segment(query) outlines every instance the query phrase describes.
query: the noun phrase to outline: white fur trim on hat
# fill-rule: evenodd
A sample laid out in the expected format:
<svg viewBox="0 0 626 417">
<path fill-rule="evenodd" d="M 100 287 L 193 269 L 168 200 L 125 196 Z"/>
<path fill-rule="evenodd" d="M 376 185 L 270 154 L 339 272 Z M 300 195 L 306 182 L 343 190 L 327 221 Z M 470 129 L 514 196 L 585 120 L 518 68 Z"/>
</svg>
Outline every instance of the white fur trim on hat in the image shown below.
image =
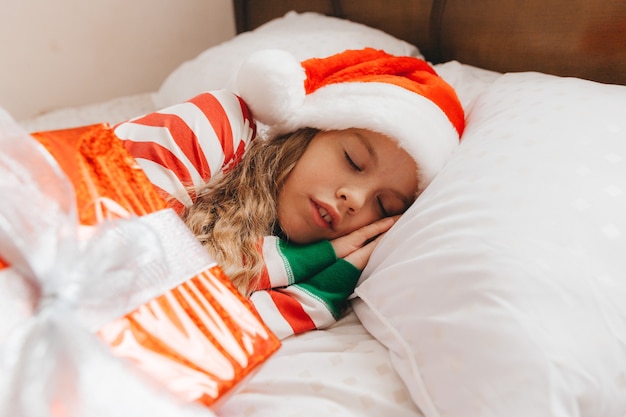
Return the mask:
<svg viewBox="0 0 626 417">
<path fill-rule="evenodd" d="M 368 129 L 393 138 L 413 157 L 419 167 L 421 188 L 427 185 L 446 162 L 459 143 L 459 135 L 444 112 L 434 103 L 425 97 L 393 84 L 377 82 L 345 82 L 326 85 L 306 96 L 304 84 L 306 76 L 304 69 L 294 57 L 286 51 L 274 50 L 257 51 L 245 61 L 237 77 L 237 92 L 249 106 L 255 119 L 268 126 L 270 135 L 290 132 L 307 126 L 324 130 L 338 130 L 352 128 Z"/>
<path fill-rule="evenodd" d="M 292 113 L 301 107 L 305 99 L 304 81 L 306 80 L 306 74 L 300 63 L 288 52 L 281 50 L 264 50 L 251 55 L 244 61 L 237 74 L 236 83 L 237 92 L 246 102 L 251 109 L 255 109 L 253 115 L 255 119 L 267 125 L 271 126 L 282 123 Z"/>
</svg>

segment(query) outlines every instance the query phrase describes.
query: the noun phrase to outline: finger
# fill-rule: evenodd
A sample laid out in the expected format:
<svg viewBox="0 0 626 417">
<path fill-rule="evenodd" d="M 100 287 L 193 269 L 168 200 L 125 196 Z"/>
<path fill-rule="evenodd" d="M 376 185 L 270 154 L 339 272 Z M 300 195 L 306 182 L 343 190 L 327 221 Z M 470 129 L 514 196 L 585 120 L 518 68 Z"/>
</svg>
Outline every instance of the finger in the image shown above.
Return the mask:
<svg viewBox="0 0 626 417">
<path fill-rule="evenodd" d="M 361 234 L 364 238 L 364 241 L 368 240 L 385 232 L 389 230 L 396 222 L 399 216 L 392 217 L 387 217 L 367 225 L 361 228 L 356 230 L 357 235 Z"/>
<path fill-rule="evenodd" d="M 360 270 L 363 270 L 369 261 L 370 257 L 374 250 L 377 246 L 382 238 L 383 234 L 381 234 L 373 240 L 367 244 L 359 248 L 346 256 L 344 259 L 352 264 Z"/>
<path fill-rule="evenodd" d="M 387 217 L 362 227 L 347 235 L 345 237 L 347 241 L 356 246 L 360 247 L 381 234 L 389 230 L 398 219 L 394 217 Z"/>
<path fill-rule="evenodd" d="M 362 227 L 342 237 L 335 239 L 331 242 L 338 258 L 342 258 L 350 253 L 362 247 L 381 234 L 389 230 L 400 216 L 395 216 L 382 219 Z"/>
</svg>

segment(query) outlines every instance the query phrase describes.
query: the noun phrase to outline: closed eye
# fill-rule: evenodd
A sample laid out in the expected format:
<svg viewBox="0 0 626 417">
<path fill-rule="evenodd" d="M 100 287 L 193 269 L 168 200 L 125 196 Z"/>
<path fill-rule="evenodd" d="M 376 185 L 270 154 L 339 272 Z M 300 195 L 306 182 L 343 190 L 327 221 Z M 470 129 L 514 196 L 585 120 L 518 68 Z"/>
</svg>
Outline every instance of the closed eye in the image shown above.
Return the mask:
<svg viewBox="0 0 626 417">
<path fill-rule="evenodd" d="M 363 171 L 362 170 L 362 168 L 357 165 L 353 160 L 348 153 L 344 151 L 344 156 L 345 158 L 353 169 L 359 172 Z"/>
<path fill-rule="evenodd" d="M 377 197 L 377 201 L 380 209 L 382 213 L 383 217 L 389 217 L 389 214 L 384 205 L 381 198 L 379 197 Z"/>
</svg>

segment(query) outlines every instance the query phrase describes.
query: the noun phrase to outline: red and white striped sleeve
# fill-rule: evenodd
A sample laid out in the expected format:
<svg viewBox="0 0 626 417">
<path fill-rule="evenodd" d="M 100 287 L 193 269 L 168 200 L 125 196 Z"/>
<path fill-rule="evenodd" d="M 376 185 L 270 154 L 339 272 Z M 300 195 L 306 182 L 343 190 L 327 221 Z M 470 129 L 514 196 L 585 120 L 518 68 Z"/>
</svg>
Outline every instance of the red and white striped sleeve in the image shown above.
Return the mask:
<svg viewBox="0 0 626 417">
<path fill-rule="evenodd" d="M 114 126 L 114 132 L 123 142 L 125 147 L 136 160 L 150 180 L 165 197 L 175 199 L 174 208 L 180 211 L 181 207 L 192 205 L 193 195 L 188 192 L 188 186 L 196 187 L 207 181 L 216 172 L 228 169 L 239 162 L 256 133 L 256 127 L 247 105 L 236 95 L 224 89 L 201 94 L 185 102 L 174 105 L 153 113 Z"/>
<path fill-rule="evenodd" d="M 345 260 L 341 259 L 304 282 L 292 284 L 288 286 L 256 291 L 251 294 L 250 301 L 267 326 L 271 329 L 278 338 L 282 339 L 292 335 L 312 330 L 325 328 L 335 323 L 348 303 L 347 299 L 353 291 L 361 272 Z"/>
<path fill-rule="evenodd" d="M 281 339 L 297 333 L 328 327 L 337 320 L 346 304 L 348 296 L 352 293 L 360 274 L 359 270 L 344 260 L 337 258 L 330 242 L 322 241 L 308 245 L 292 245 L 273 236 L 266 236 L 261 246 L 264 260 L 264 267 L 250 300 L 258 313 L 269 328 Z"/>
</svg>

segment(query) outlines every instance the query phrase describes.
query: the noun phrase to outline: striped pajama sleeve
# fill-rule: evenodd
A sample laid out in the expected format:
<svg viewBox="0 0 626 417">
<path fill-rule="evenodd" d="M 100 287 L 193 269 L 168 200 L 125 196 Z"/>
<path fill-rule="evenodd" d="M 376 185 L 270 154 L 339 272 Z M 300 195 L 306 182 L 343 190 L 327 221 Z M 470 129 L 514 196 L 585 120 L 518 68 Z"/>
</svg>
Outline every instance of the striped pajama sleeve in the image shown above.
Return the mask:
<svg viewBox="0 0 626 417">
<path fill-rule="evenodd" d="M 265 265 L 257 290 L 251 294 L 250 300 L 259 314 L 271 330 L 281 339 L 296 334 L 311 330 L 325 328 L 336 322 L 347 302 L 348 296 L 352 293 L 361 272 L 351 264 L 342 259 L 337 259 L 330 243 L 326 241 L 304 246 L 291 245 L 273 236 L 264 237 L 263 254 Z"/>
<path fill-rule="evenodd" d="M 210 179 L 213 173 L 226 169 L 238 163 L 255 135 L 255 124 L 245 103 L 236 95 L 224 89 L 201 94 L 185 102 L 171 106 L 159 111 L 118 124 L 114 128 L 114 132 L 123 142 L 125 147 L 141 166 L 148 178 L 166 199 L 174 198 L 173 206 L 179 213 L 183 206 L 191 206 L 194 196 L 188 192 L 188 186 L 198 186 Z"/>
</svg>

